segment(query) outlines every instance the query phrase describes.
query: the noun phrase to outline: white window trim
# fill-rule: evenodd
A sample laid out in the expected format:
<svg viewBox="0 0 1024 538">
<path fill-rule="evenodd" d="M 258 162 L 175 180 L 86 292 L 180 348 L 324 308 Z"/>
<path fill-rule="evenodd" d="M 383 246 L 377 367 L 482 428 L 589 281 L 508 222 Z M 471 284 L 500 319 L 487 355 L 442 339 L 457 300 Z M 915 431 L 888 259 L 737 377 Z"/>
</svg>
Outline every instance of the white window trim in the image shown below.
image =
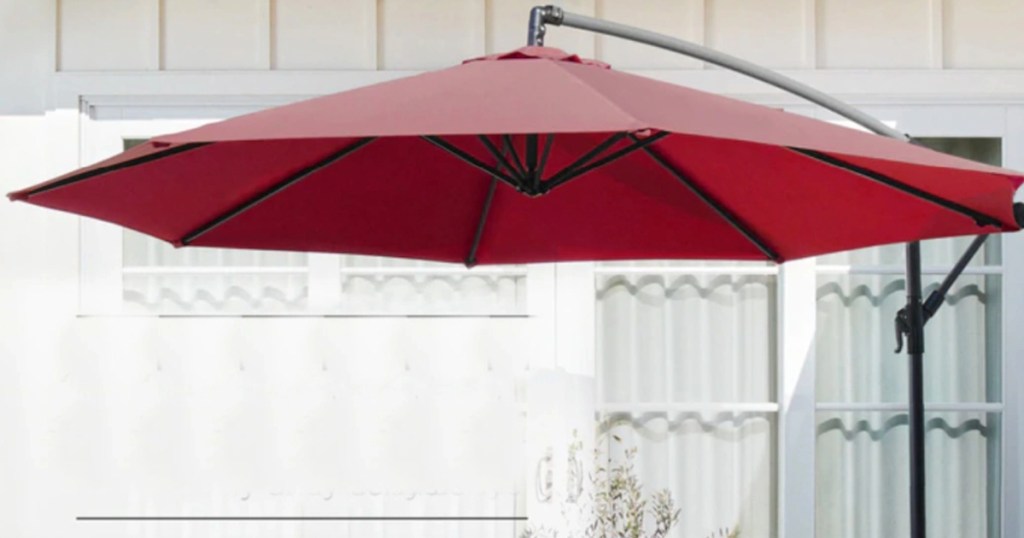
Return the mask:
<svg viewBox="0 0 1024 538">
<path fill-rule="evenodd" d="M 1024 70 L 799 70 L 785 73 L 821 90 L 840 97 L 876 116 L 895 120 L 916 136 L 995 136 L 1003 138 L 1003 161 L 1006 168 L 1024 169 Z M 262 72 L 174 72 L 58 73 L 54 75 L 47 126 L 51 146 L 47 151 L 50 175 L 60 174 L 81 165 L 80 128 L 85 108 L 98 102 L 166 103 L 229 95 L 240 101 L 319 95 L 413 74 L 405 71 Z M 780 349 L 778 371 L 778 483 L 779 535 L 788 538 L 814 537 L 814 486 L 815 414 L 819 405 L 827 409 L 830 403 L 815 403 L 813 345 L 814 278 L 817 273 L 813 259 L 786 263 L 778 274 Z M 1003 236 L 1003 263 L 999 269 L 974 269 L 970 271 L 1003 270 L 1003 371 L 1002 536 L 1019 536 L 1024 528 L 1024 378 L 1024 332 L 1007 329 L 1024 325 L 1024 233 Z M 529 276 L 530 315 L 546 316 L 555 322 L 538 324 L 538 340 L 555 343 L 538 345 L 541 363 L 594 373 L 593 340 L 593 299 L 594 266 L 572 264 L 570 269 L 546 264 L 546 270 Z M 793 97 L 775 92 L 754 81 L 718 70 L 678 70 L 637 71 L 643 75 L 772 106 L 789 108 L 826 119 L 830 115 L 813 109 Z M 942 117 L 929 116 L 930 106 L 945 105 Z M 103 277 L 82 268 L 83 282 Z M 826 271 L 859 271 L 855 268 L 822 267 Z M 933 131 L 914 130 L 921 124 L 933 125 Z M 928 268 L 928 273 L 941 274 L 944 268 Z"/>
</svg>

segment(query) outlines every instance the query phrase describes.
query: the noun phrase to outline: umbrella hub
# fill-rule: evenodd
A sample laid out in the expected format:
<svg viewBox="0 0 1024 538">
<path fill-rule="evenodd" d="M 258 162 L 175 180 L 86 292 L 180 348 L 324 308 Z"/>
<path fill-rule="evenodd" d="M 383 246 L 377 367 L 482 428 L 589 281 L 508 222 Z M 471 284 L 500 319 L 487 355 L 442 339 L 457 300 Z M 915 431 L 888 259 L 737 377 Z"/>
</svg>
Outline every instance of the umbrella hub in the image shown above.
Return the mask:
<svg viewBox="0 0 1024 538">
<path fill-rule="evenodd" d="M 542 196 L 571 180 L 577 178 L 639 150 L 645 149 L 668 135 L 668 131 L 652 132 L 648 130 L 633 132 L 618 132 L 610 135 L 591 149 L 560 170 L 549 172 L 547 168 L 548 159 L 556 139 L 556 134 L 496 135 L 478 135 L 478 140 L 493 160 L 493 164 L 484 161 L 440 136 L 426 134 L 423 138 L 473 167 L 490 175 L 494 180 L 501 181 L 518 192 L 532 198 Z"/>
<path fill-rule="evenodd" d="M 605 69 L 610 69 L 611 65 L 594 59 L 582 58 L 576 54 L 571 54 L 558 48 L 541 46 L 527 46 L 510 51 L 464 60 L 463 64 L 486 61 L 529 60 L 543 60 L 558 61 L 578 64 L 599 67 Z"/>
</svg>

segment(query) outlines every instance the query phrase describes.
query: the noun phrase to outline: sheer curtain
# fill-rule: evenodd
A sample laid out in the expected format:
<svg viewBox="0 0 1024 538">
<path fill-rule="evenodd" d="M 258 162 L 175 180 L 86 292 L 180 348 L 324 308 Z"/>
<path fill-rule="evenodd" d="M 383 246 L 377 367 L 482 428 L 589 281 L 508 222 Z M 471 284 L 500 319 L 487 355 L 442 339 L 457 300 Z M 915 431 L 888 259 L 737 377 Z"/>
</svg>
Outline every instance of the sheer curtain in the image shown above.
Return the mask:
<svg viewBox="0 0 1024 538">
<path fill-rule="evenodd" d="M 596 283 L 599 399 L 607 453 L 613 461 L 623 459 L 626 448 L 637 447 L 636 471 L 647 492 L 669 487 L 682 513 L 672 537 L 703 537 L 727 528 L 740 530 L 743 537 L 773 536 L 775 527 L 775 429 L 774 396 L 775 332 L 774 321 L 776 285 L 773 267 L 752 264 L 750 274 L 732 274 L 735 265 L 646 262 L 642 263 L 605 265 L 599 269 Z"/>
<path fill-rule="evenodd" d="M 903 245 L 893 245 L 818 258 L 816 359 L 818 411 L 816 471 L 817 535 L 833 537 L 896 536 L 908 533 L 908 440 L 906 406 L 906 355 L 895 353 L 894 317 L 905 302 Z M 928 534 L 936 537 L 999 536 L 1000 449 L 1001 291 L 999 237 L 991 238 L 956 285 L 926 330 L 925 376 Z M 968 237 L 923 242 L 922 264 L 925 268 L 925 295 L 935 288 L 972 239 Z M 936 148 L 998 165 L 1000 141 L 996 139 L 933 139 L 923 141 Z"/>
</svg>

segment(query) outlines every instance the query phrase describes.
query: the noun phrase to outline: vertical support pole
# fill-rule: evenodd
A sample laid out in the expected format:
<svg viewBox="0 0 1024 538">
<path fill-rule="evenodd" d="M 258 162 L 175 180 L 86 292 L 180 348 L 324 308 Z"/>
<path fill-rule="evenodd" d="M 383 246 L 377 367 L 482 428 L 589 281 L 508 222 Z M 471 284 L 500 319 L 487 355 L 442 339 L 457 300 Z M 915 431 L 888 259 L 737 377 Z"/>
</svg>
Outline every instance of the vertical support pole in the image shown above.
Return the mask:
<svg viewBox="0 0 1024 538">
<path fill-rule="evenodd" d="M 546 9 L 544 6 L 536 6 L 531 9 L 530 14 L 528 28 L 528 35 L 527 44 L 530 46 L 543 46 L 545 34 L 545 22 L 544 17 Z"/>
<path fill-rule="evenodd" d="M 907 303 L 906 308 L 908 331 L 907 340 L 909 401 L 908 423 L 909 427 L 910 477 L 910 522 L 911 538 L 926 538 L 925 463 L 925 438 L 923 384 L 924 316 L 922 297 L 920 243 L 915 241 L 906 244 L 906 287 Z"/>
</svg>

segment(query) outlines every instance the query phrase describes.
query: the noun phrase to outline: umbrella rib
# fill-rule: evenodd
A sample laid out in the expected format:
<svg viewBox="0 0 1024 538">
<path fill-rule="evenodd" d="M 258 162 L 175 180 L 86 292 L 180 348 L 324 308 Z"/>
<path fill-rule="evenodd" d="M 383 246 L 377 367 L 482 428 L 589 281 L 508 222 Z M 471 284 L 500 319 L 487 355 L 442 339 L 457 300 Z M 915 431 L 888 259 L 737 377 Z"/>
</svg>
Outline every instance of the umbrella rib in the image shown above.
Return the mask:
<svg viewBox="0 0 1024 538">
<path fill-rule="evenodd" d="M 571 180 L 581 176 L 592 170 L 608 164 L 640 149 L 643 149 L 668 135 L 669 131 L 663 131 L 641 140 L 631 135 L 630 136 L 634 143 L 627 147 L 616 151 L 601 159 L 597 160 L 571 171 L 568 175 L 563 175 L 564 171 L 559 173 L 544 185 L 544 192 L 548 192 L 553 189 Z"/>
<path fill-rule="evenodd" d="M 1003 223 L 995 218 L 965 206 L 905 183 L 886 175 L 845 161 L 819 151 L 790 147 L 788 149 L 812 159 L 841 169 L 880 183 L 905 193 L 928 201 L 947 209 L 972 218 L 980 226 L 990 225 L 1002 228 Z"/>
<path fill-rule="evenodd" d="M 505 174 L 498 169 L 490 166 L 480 161 L 476 158 L 438 136 L 434 135 L 425 135 L 421 137 L 470 165 L 492 176 L 495 176 L 502 180 L 518 191 L 522 191 L 522 188 L 515 179 Z"/>
<path fill-rule="evenodd" d="M 602 142 L 547 180 L 547 183 L 553 187 L 552 183 L 558 184 L 562 182 L 564 177 L 574 175 L 576 169 L 586 164 L 622 139 L 627 136 L 627 132 L 619 132 L 611 135 Z"/>
<path fill-rule="evenodd" d="M 19 199 L 27 199 L 32 196 L 60 188 L 111 172 L 148 163 L 209 145 L 208 141 L 203 143 L 188 143 L 175 146 L 160 152 L 153 153 L 115 164 L 86 171 L 64 179 L 45 184 L 18 196 Z"/>
<path fill-rule="evenodd" d="M 289 187 L 311 175 L 331 165 L 371 143 L 376 138 L 367 136 L 333 153 L 327 157 L 287 177 L 241 203 L 234 206 L 185 235 L 180 242 L 182 246 L 187 246 L 203 235 L 281 192 Z"/>
<path fill-rule="evenodd" d="M 511 176 L 521 182 L 523 182 L 524 178 L 516 173 L 516 172 L 507 158 L 493 143 L 486 135 L 478 135 L 478 137 L 487 150 L 491 153 L 498 162 L 500 166 L 504 166 Z"/>
<path fill-rule="evenodd" d="M 497 176 L 492 176 L 488 191 L 481 212 L 470 249 L 465 259 L 465 266 L 468 268 L 475 266 L 477 262 L 477 254 L 480 243 L 493 199 L 495 194 L 498 181 Z"/>
<path fill-rule="evenodd" d="M 756 246 L 763 254 L 776 263 L 781 262 L 781 256 L 761 237 L 723 204 L 695 183 L 690 177 L 683 173 L 671 164 L 654 148 L 644 147 L 643 151 L 671 175 L 685 186 L 696 196 L 748 240 Z"/>
<path fill-rule="evenodd" d="M 512 162 L 521 177 L 525 178 L 527 174 L 522 162 L 512 143 L 511 136 L 507 134 L 501 136 L 504 148 L 512 157 Z"/>
<path fill-rule="evenodd" d="M 528 178 L 535 182 L 536 181 L 537 167 L 538 134 L 527 134 L 525 138 L 525 152 L 526 168 L 528 172 Z"/>
<path fill-rule="evenodd" d="M 555 137 L 555 133 L 549 133 L 546 137 L 543 151 L 537 168 L 537 172 L 534 180 L 539 181 L 544 171 L 553 143 Z M 535 185 L 535 187 L 539 187 L 539 185 Z"/>
</svg>

